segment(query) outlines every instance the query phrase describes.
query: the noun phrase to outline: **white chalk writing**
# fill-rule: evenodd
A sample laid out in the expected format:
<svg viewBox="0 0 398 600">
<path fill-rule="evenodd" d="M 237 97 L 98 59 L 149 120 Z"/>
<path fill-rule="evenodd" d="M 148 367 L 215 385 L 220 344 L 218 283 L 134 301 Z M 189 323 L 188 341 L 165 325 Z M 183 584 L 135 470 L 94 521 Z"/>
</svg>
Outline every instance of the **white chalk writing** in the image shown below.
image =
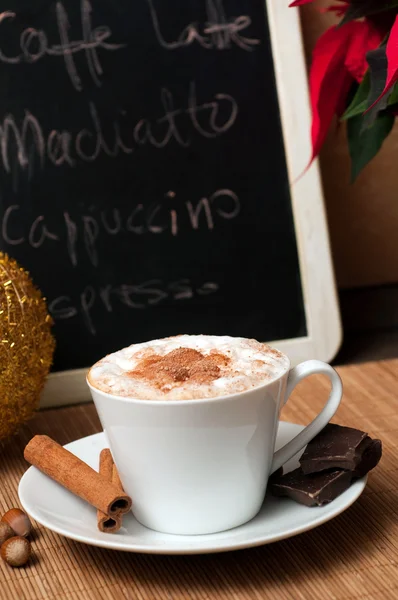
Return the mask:
<svg viewBox="0 0 398 600">
<path fill-rule="evenodd" d="M 205 0 L 206 7 L 207 21 L 201 26 L 196 22 L 192 22 L 185 26 L 174 41 L 167 41 L 163 33 L 159 17 L 155 5 L 155 0 L 147 0 L 155 33 L 157 40 L 161 47 L 167 50 L 175 50 L 195 43 L 206 50 L 226 50 L 231 49 L 234 45 L 243 50 L 248 51 L 252 51 L 254 47 L 260 44 L 260 40 L 256 38 L 246 37 L 241 34 L 246 29 L 251 25 L 252 21 L 249 15 L 241 15 L 237 17 L 228 19 L 224 9 L 223 0 Z M 167 10 L 167 14 L 174 16 L 173 11 Z"/>
<path fill-rule="evenodd" d="M 74 318 L 80 318 L 91 335 L 96 335 L 97 329 L 93 314 L 94 309 L 97 318 L 102 319 L 101 309 L 109 313 L 120 310 L 121 305 L 131 309 L 138 310 L 157 305 L 166 300 L 183 301 L 194 297 L 206 296 L 218 292 L 220 286 L 217 282 L 210 281 L 195 285 L 190 279 L 186 278 L 177 281 L 167 282 L 161 279 L 155 279 L 133 284 L 105 284 L 97 288 L 92 285 L 87 285 L 73 300 L 71 296 L 63 295 L 50 301 L 49 306 L 50 313 L 56 321 Z"/>
<path fill-rule="evenodd" d="M 58 227 L 56 231 L 47 224 L 45 216 L 39 215 L 31 223 L 26 234 L 22 230 L 24 221 L 21 217 L 24 208 L 16 204 L 9 206 L 5 211 L 1 220 L 1 236 L 3 241 L 10 246 L 20 246 L 28 243 L 34 250 L 50 243 L 62 244 L 66 249 L 68 259 L 75 268 L 79 262 L 78 243 L 80 248 L 84 248 L 86 257 L 92 266 L 98 267 L 100 259 L 98 247 L 101 240 L 108 236 L 128 235 L 141 236 L 148 234 L 156 235 L 163 234 L 170 234 L 176 238 L 182 231 L 212 230 L 223 222 L 234 219 L 240 214 L 241 206 L 237 194 L 228 188 L 217 190 L 207 197 L 203 197 L 198 200 L 183 200 L 174 192 L 175 205 L 167 206 L 161 201 L 152 203 L 147 206 L 141 203 L 131 205 L 124 209 L 114 208 L 89 214 L 73 214 L 65 210 L 58 222 Z"/>
<path fill-rule="evenodd" d="M 196 82 L 190 82 L 185 108 L 176 108 L 173 93 L 165 87 L 160 92 L 161 116 L 153 119 L 141 118 L 128 131 L 123 121 L 127 115 L 125 110 L 118 110 L 118 118 L 113 121 L 110 132 L 105 136 L 100 115 L 94 102 L 89 102 L 88 111 L 92 126 L 80 130 L 75 134 L 65 130 L 60 131 L 53 129 L 46 133 L 37 117 L 27 110 L 21 121 L 9 113 L 0 124 L 0 163 L 8 174 L 15 168 L 28 172 L 31 178 L 36 162 L 41 170 L 49 163 L 58 168 L 66 163 L 73 169 L 78 163 L 93 162 L 102 154 L 114 159 L 121 154 L 131 155 L 135 149 L 148 145 L 160 150 L 173 143 L 181 147 L 191 146 L 195 136 L 211 139 L 224 135 L 233 127 L 238 115 L 238 104 L 230 94 L 216 93 L 210 101 L 199 103 Z M 13 163 L 10 157 L 16 154 L 16 159 Z M 186 132 L 184 137 L 182 130 Z"/>
<path fill-rule="evenodd" d="M 70 26 L 68 14 L 63 2 L 58 1 L 55 5 L 55 12 L 60 44 L 50 44 L 47 35 L 43 30 L 27 27 L 20 33 L 19 40 L 20 53 L 13 56 L 6 55 L 0 45 L 0 62 L 16 65 L 26 63 L 34 63 L 46 56 L 59 56 L 63 58 L 66 70 L 70 80 L 75 90 L 82 91 L 84 86 L 75 62 L 74 55 L 78 53 L 84 53 L 90 77 L 96 86 L 100 86 L 103 72 L 98 50 L 115 51 L 125 47 L 125 44 L 112 43 L 109 39 L 112 35 L 110 28 L 105 26 L 92 27 L 92 7 L 89 0 L 81 0 L 80 6 L 82 38 L 77 40 L 70 40 L 69 35 Z M 3 28 L 12 26 L 17 16 L 15 12 L 7 10 L 0 13 L 0 39 L 6 36 Z M 20 31 L 16 27 L 14 31 Z"/>
<path fill-rule="evenodd" d="M 177 149 L 176 158 L 200 140 L 202 146 L 229 132 L 239 117 L 238 99 L 229 93 L 225 77 L 211 80 L 225 82 L 215 89 L 206 85 L 206 95 L 196 80 L 187 79 L 167 85 L 167 73 L 146 91 L 130 72 L 129 93 L 122 97 L 117 90 L 110 105 L 106 95 L 95 90 L 107 79 L 105 56 L 116 56 L 115 63 L 122 55 L 119 51 L 127 47 L 111 28 L 95 19 L 93 0 L 78 0 L 79 14 L 72 15 L 70 4 L 64 0 L 55 0 L 47 24 L 53 19 L 53 31 L 33 26 L 29 15 L 23 18 L 11 9 L 0 12 L 0 63 L 24 74 L 27 64 L 56 60 L 71 92 L 70 115 L 78 114 L 78 124 L 59 120 L 59 107 L 44 114 L 36 112 L 38 104 L 5 104 L 6 108 L 0 120 L 0 167 L 9 178 L 14 193 L 45 168 L 50 178 L 66 169 L 75 170 L 100 158 L 114 159 L 128 155 L 132 163 L 139 152 L 147 156 L 157 153 L 169 163 L 168 147 Z M 109 266 L 123 248 L 134 248 L 131 239 L 156 237 L 161 244 L 175 245 L 179 236 L 182 241 L 187 232 L 199 242 L 204 231 L 208 238 L 216 236 L 219 229 L 238 227 L 230 222 L 241 214 L 241 204 L 238 194 L 229 188 L 221 171 L 209 190 L 204 182 L 189 194 L 185 188 L 186 174 L 159 194 L 159 188 L 148 197 L 142 192 L 116 191 L 112 207 L 106 208 L 106 188 L 101 198 L 87 184 L 83 193 L 87 195 L 65 205 L 55 204 L 46 211 L 40 202 L 31 204 L 29 212 L 21 199 L 9 200 L 0 215 L 0 246 L 25 247 L 27 252 L 44 258 L 54 252 L 66 268 L 65 288 L 57 291 L 58 297 L 49 300 L 49 310 L 56 321 L 76 319 L 95 337 L 106 314 L 120 314 L 123 309 L 142 311 L 164 303 L 205 302 L 204 297 L 219 292 L 220 284 L 216 281 L 198 281 L 194 276 L 166 281 L 149 272 L 144 275 L 145 281 L 111 282 Z M 169 10 L 160 5 L 160 0 L 144 0 L 145 19 L 150 18 L 148 37 L 151 48 L 171 61 L 170 52 L 196 46 L 200 55 L 208 51 L 220 52 L 232 50 L 252 52 L 260 45 L 249 14 L 229 15 L 222 0 L 202 0 L 201 21 L 191 16 L 169 20 Z M 158 100 L 139 104 L 131 96 L 136 90 L 137 98 L 146 98 L 155 92 Z M 71 274 L 76 272 L 82 277 L 87 272 L 87 281 L 78 285 Z M 147 67 L 137 52 L 137 64 L 140 70 Z M 132 190 L 145 189 L 138 180 Z M 131 35 L 131 44 L 140 43 Z"/>
</svg>

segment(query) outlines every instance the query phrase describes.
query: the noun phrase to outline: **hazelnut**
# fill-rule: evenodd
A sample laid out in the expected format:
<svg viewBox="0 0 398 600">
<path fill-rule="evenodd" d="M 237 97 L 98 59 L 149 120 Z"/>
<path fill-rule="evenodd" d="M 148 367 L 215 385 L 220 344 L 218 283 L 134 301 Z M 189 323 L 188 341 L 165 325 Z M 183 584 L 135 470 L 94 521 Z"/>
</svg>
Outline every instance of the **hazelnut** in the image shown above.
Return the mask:
<svg viewBox="0 0 398 600">
<path fill-rule="evenodd" d="M 0 547 L 6 540 L 15 535 L 14 531 L 11 528 L 6 522 L 1 522 L 0 520 Z"/>
<path fill-rule="evenodd" d="M 0 553 L 3 560 L 9 565 L 13 567 L 19 567 L 26 564 L 31 554 L 31 544 L 25 537 L 19 536 L 14 536 L 5 541 L 1 547 Z"/>
<path fill-rule="evenodd" d="M 21 510 L 17 508 L 13 508 L 4 514 L 1 521 L 7 523 L 11 528 L 17 536 L 21 536 L 25 537 L 28 536 L 32 528 L 31 523 L 27 515 Z"/>
</svg>

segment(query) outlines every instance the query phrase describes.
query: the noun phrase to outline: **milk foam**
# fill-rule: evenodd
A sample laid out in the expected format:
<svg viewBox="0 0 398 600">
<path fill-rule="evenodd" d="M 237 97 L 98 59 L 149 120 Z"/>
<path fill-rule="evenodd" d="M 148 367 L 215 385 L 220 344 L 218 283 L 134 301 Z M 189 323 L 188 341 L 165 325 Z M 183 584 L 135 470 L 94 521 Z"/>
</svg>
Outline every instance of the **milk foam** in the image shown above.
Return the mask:
<svg viewBox="0 0 398 600">
<path fill-rule="evenodd" d="M 216 397 L 240 392 L 254 388 L 279 377 L 289 366 L 288 357 L 267 345 L 252 339 L 224 336 L 192 335 L 181 335 L 132 345 L 107 356 L 95 364 L 90 370 L 88 377 L 90 384 L 100 390 L 118 396 L 155 400 L 184 400 Z M 227 364 L 220 367 L 219 377 L 211 381 L 201 383 L 189 380 L 168 382 L 167 386 L 159 387 L 134 376 L 134 371 L 149 357 L 161 357 L 181 348 L 196 350 L 206 357 L 216 352 L 228 358 Z"/>
</svg>

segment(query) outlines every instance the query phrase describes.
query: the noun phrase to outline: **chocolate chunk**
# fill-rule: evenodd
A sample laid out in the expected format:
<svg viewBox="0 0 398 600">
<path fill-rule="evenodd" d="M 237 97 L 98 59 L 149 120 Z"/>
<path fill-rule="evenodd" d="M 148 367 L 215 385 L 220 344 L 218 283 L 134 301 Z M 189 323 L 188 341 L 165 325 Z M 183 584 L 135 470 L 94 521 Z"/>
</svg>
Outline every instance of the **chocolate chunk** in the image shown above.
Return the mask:
<svg viewBox="0 0 398 600">
<path fill-rule="evenodd" d="M 361 460 L 362 454 L 368 446 L 371 440 L 365 432 L 356 429 L 333 424 L 328 424 L 307 446 L 303 454 L 300 459 L 300 464 L 302 469 L 305 474 L 311 474 L 320 472 L 325 470 L 338 468 L 353 471 L 356 469 Z"/>
<path fill-rule="evenodd" d="M 282 466 L 269 476 L 269 480 L 268 480 L 270 483 L 275 480 L 279 478 L 283 475 L 283 466 Z"/>
<path fill-rule="evenodd" d="M 363 450 L 362 453 L 361 458 L 353 474 L 353 476 L 358 478 L 362 477 L 368 473 L 372 469 L 377 465 L 381 458 L 382 454 L 382 444 L 381 440 L 368 438 L 369 442 Z"/>
<path fill-rule="evenodd" d="M 350 486 L 352 476 L 352 472 L 341 470 L 332 470 L 312 475 L 305 475 L 300 467 L 284 475 L 278 479 L 270 482 L 270 492 L 277 496 L 287 496 L 296 501 L 307 506 L 318 506 L 330 503 Z"/>
</svg>

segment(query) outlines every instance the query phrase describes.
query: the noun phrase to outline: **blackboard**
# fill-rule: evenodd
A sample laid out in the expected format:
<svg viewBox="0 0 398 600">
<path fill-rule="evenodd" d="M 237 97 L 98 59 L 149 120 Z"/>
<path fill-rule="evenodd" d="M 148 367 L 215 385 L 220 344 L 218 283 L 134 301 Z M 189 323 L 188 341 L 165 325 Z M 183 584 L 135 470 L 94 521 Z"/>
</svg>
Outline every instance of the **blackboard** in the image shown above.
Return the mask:
<svg viewBox="0 0 398 600">
<path fill-rule="evenodd" d="M 0 3 L 0 189 L 1 249 L 18 260 L 30 273 L 46 297 L 55 322 L 56 350 L 54 371 L 86 367 L 105 354 L 134 342 L 180 333 L 230 334 L 270 341 L 303 338 L 308 334 L 303 289 L 267 11 L 264 0 L 81 0 Z"/>
</svg>

